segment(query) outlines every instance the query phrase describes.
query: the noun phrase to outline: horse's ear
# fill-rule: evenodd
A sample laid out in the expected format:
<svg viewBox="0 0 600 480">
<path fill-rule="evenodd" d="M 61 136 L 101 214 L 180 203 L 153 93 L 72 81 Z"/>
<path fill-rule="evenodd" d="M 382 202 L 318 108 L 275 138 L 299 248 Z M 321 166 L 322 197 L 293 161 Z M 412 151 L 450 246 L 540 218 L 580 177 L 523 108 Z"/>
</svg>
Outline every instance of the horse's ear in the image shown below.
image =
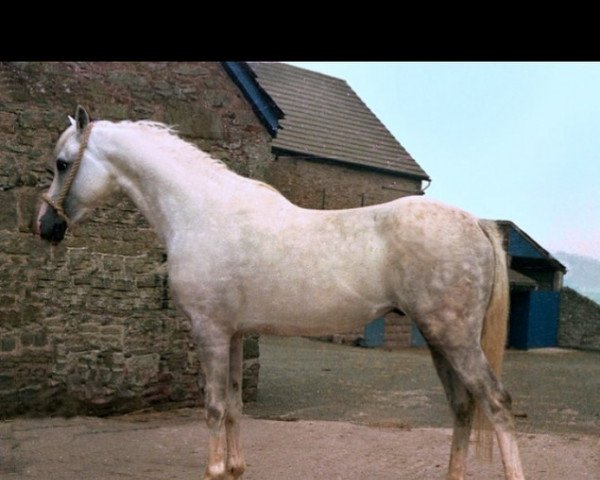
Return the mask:
<svg viewBox="0 0 600 480">
<path fill-rule="evenodd" d="M 75 126 L 76 121 L 75 120 L 72 116 L 69 115 L 68 118 L 71 126 Z"/>
<path fill-rule="evenodd" d="M 78 105 L 77 107 L 75 119 L 77 131 L 80 135 L 91 120 L 86 110 L 82 106 Z"/>
</svg>

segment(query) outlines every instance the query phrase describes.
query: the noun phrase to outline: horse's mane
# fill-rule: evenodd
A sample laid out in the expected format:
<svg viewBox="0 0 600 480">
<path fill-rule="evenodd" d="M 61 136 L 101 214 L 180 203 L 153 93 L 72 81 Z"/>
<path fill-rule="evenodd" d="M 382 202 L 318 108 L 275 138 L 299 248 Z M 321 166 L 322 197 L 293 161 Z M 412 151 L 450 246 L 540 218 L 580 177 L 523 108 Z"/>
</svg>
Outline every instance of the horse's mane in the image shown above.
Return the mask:
<svg viewBox="0 0 600 480">
<path fill-rule="evenodd" d="M 224 162 L 201 150 L 194 144 L 180 137 L 176 126 L 166 124 L 161 122 L 149 120 L 145 120 L 133 121 L 126 120 L 118 122 L 119 125 L 131 127 L 150 133 L 156 136 L 162 136 L 163 145 L 172 148 L 174 153 L 178 153 L 185 156 L 201 158 L 205 161 L 208 160 L 217 166 L 229 169 Z"/>
<path fill-rule="evenodd" d="M 129 126 L 145 132 L 151 133 L 156 136 L 161 136 L 164 145 L 172 149 L 176 156 L 194 159 L 195 158 L 206 162 L 208 161 L 210 165 L 224 169 L 233 174 L 236 174 L 222 161 L 205 152 L 192 143 L 187 141 L 180 137 L 176 126 L 172 126 L 161 122 L 146 120 L 133 121 L 125 120 L 117 123 L 120 125 Z M 259 186 L 267 188 L 280 195 L 279 191 L 270 185 L 258 180 L 247 178 L 247 180 L 253 182 Z"/>
</svg>

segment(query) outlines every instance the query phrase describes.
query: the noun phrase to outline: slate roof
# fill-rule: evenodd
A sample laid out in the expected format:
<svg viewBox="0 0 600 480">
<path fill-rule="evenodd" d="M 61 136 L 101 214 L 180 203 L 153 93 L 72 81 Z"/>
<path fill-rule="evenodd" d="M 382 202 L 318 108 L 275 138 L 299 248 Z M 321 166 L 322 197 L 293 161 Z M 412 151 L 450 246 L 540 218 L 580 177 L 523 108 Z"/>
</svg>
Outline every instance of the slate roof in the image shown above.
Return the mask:
<svg viewBox="0 0 600 480">
<path fill-rule="evenodd" d="M 274 149 L 315 158 L 321 158 L 374 168 L 429 181 L 427 174 L 363 102 L 344 80 L 282 63 L 262 63 L 248 62 L 256 74 L 258 83 L 284 112 L 285 117 L 279 121 L 281 127 L 272 143 Z"/>
</svg>

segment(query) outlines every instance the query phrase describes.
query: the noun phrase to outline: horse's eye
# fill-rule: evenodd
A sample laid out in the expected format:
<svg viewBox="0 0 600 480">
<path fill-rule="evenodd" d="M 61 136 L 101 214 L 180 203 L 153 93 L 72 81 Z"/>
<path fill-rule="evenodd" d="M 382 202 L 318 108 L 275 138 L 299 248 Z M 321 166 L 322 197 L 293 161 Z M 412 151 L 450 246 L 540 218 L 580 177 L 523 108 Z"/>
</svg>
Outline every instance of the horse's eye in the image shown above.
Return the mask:
<svg viewBox="0 0 600 480">
<path fill-rule="evenodd" d="M 58 159 L 56 163 L 57 168 L 58 172 L 63 172 L 67 170 L 69 166 L 69 165 L 66 161 L 62 159 Z"/>
</svg>

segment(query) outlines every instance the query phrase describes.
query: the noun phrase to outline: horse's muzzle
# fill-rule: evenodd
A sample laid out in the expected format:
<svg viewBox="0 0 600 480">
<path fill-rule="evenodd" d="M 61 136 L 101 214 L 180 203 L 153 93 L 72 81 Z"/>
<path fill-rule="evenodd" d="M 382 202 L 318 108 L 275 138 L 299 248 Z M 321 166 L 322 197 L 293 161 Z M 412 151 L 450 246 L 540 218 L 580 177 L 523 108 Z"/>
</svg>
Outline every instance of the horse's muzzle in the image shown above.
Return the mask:
<svg viewBox="0 0 600 480">
<path fill-rule="evenodd" d="M 41 238 L 50 242 L 56 244 L 63 240 L 67 229 L 67 223 L 55 212 L 54 208 L 48 208 L 44 214 L 40 219 L 39 227 L 39 231 Z"/>
</svg>

